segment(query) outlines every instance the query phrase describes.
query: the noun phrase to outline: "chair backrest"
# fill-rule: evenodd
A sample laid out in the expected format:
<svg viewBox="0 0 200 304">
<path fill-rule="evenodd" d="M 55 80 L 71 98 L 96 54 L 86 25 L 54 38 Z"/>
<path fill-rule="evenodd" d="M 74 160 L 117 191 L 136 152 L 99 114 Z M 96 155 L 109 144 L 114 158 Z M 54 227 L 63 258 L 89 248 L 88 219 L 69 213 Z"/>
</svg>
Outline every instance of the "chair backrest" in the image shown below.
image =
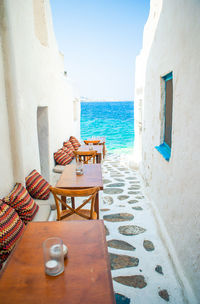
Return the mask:
<svg viewBox="0 0 200 304">
<path fill-rule="evenodd" d="M 100 142 L 100 140 L 84 140 L 84 143 L 87 145 L 91 143 L 94 145 L 98 145 Z"/>
<path fill-rule="evenodd" d="M 96 219 L 96 216 L 94 217 L 96 214 L 94 210 L 95 204 L 100 187 L 96 187 L 85 189 L 76 190 L 70 189 L 64 189 L 52 187 L 50 187 L 50 191 L 51 191 L 54 197 L 56 205 L 57 211 L 57 219 L 58 221 L 71 216 L 72 215 L 76 214 L 80 217 L 90 220 L 91 219 Z M 67 202 L 67 198 L 73 198 L 76 197 L 84 197 L 84 200 L 82 204 L 76 208 L 74 207 L 69 206 L 69 203 Z M 84 213 L 83 207 L 90 202 L 90 208 L 88 214 Z M 86 200 L 85 197 L 89 197 Z"/>
<path fill-rule="evenodd" d="M 95 160 L 97 152 L 98 151 L 92 150 L 88 151 L 73 151 L 74 155 L 75 155 L 76 161 L 83 161 L 84 164 L 88 164 L 88 161 L 93 158 L 93 163 L 95 163 Z"/>
</svg>

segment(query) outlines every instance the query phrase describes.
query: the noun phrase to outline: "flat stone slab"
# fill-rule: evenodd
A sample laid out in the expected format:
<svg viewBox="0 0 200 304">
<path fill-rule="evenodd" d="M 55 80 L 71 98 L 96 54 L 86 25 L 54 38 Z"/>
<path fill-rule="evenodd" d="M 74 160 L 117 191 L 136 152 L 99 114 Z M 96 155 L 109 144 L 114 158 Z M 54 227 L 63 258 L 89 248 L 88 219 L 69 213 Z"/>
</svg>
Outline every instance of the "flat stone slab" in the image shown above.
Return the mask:
<svg viewBox="0 0 200 304">
<path fill-rule="evenodd" d="M 130 304 L 130 298 L 127 297 L 121 294 L 117 293 L 115 293 L 115 296 L 116 304 Z"/>
<path fill-rule="evenodd" d="M 141 187 L 137 185 L 133 185 L 129 187 L 128 190 L 139 190 L 140 188 Z"/>
<path fill-rule="evenodd" d="M 104 193 L 109 194 L 119 194 L 123 192 L 123 189 L 117 188 L 105 188 L 103 191 Z"/>
<path fill-rule="evenodd" d="M 105 221 L 113 222 L 117 222 L 128 221 L 132 220 L 135 217 L 131 214 L 127 213 L 116 213 L 118 214 L 114 214 L 104 215 L 103 218 Z"/>
<path fill-rule="evenodd" d="M 144 196 L 136 196 L 136 199 L 144 199 Z"/>
<path fill-rule="evenodd" d="M 107 211 L 110 211 L 110 209 L 106 208 L 104 208 L 102 209 L 99 210 L 105 212 Z"/>
<path fill-rule="evenodd" d="M 135 206 L 137 207 L 132 207 L 132 209 L 140 211 L 144 209 L 143 208 L 139 206 Z"/>
<path fill-rule="evenodd" d="M 141 193 L 138 191 L 128 191 L 128 194 L 135 194 L 136 195 Z"/>
<path fill-rule="evenodd" d="M 125 226 L 121 226 L 117 229 L 119 229 L 119 233 L 125 235 L 129 236 L 133 235 L 137 235 L 145 232 L 147 230 L 143 228 L 138 226 L 132 225 L 127 225 Z"/>
<path fill-rule="evenodd" d="M 153 251 L 155 249 L 154 245 L 151 241 L 147 240 L 144 240 L 143 245 L 146 251 Z"/>
<path fill-rule="evenodd" d="M 124 200 L 129 198 L 129 196 L 127 195 L 121 195 L 117 197 L 119 200 Z"/>
<path fill-rule="evenodd" d="M 162 267 L 159 265 L 158 264 L 155 268 L 155 271 L 163 275 Z"/>
<path fill-rule="evenodd" d="M 136 288 L 140 288 L 140 289 L 145 287 L 148 284 L 145 281 L 145 280 L 144 276 L 140 275 L 135 275 L 131 276 L 122 276 L 114 277 L 113 280 L 115 280 L 115 281 L 124 285 Z"/>
<path fill-rule="evenodd" d="M 104 199 L 103 197 L 104 204 L 108 204 L 109 205 L 113 204 L 113 198 L 109 196 L 104 196 Z"/>
<path fill-rule="evenodd" d="M 107 187 L 123 187 L 126 185 L 123 183 L 115 183 L 107 185 Z"/>
<path fill-rule="evenodd" d="M 109 247 L 123 250 L 134 251 L 136 248 L 130 244 L 126 242 L 121 240 L 116 240 L 115 239 L 107 241 L 107 246 Z"/>
<path fill-rule="evenodd" d="M 126 177 L 127 180 L 136 180 L 138 178 L 134 177 Z"/>
<path fill-rule="evenodd" d="M 107 179 L 103 179 L 103 184 L 107 184 L 112 182 L 112 181 Z"/>
<path fill-rule="evenodd" d="M 124 179 L 119 178 L 115 178 L 115 180 L 120 182 L 124 182 Z"/>
<path fill-rule="evenodd" d="M 139 263 L 139 259 L 134 257 L 124 255 L 120 255 L 111 253 L 109 253 L 110 258 L 111 270 L 114 270 L 123 268 L 134 267 L 138 266 Z"/>
<path fill-rule="evenodd" d="M 160 297 L 164 299 L 165 301 L 169 302 L 169 295 L 166 289 L 162 290 L 161 289 L 158 293 Z"/>
<path fill-rule="evenodd" d="M 104 224 L 105 230 L 106 237 L 107 236 L 110 234 L 108 229 Z"/>
<path fill-rule="evenodd" d="M 118 205 L 118 207 L 127 207 L 124 205 Z"/>
<path fill-rule="evenodd" d="M 133 204 L 138 203 L 138 200 L 129 200 L 128 202 L 129 204 Z"/>
</svg>

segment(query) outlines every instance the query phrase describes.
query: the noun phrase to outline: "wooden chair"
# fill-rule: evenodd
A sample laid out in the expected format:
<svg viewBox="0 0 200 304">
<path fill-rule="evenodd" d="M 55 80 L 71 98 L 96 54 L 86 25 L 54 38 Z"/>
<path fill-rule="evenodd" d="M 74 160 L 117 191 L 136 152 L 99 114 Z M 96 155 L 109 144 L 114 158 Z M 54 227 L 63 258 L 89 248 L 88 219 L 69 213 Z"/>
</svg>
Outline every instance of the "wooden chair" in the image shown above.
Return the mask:
<svg viewBox="0 0 200 304">
<path fill-rule="evenodd" d="M 91 150 L 89 151 L 73 151 L 74 155 L 75 155 L 76 161 L 83 161 L 84 164 L 88 164 L 88 161 L 92 159 L 93 159 L 93 163 L 95 163 L 96 155 L 97 155 L 97 151 Z"/>
<path fill-rule="evenodd" d="M 106 151 L 105 142 L 106 141 L 101 142 L 101 140 L 84 140 L 84 142 L 87 146 L 88 145 L 91 143 L 94 145 L 103 145 L 103 158 L 105 158 Z"/>
<path fill-rule="evenodd" d="M 90 143 L 94 145 L 98 145 L 100 142 L 100 140 L 84 140 L 84 142 L 86 145 L 90 144 Z"/>
<path fill-rule="evenodd" d="M 97 214 L 95 211 L 95 205 L 97 197 L 98 191 L 101 189 L 98 187 L 78 190 L 66 189 L 62 189 L 58 188 L 50 187 L 50 191 L 51 191 L 54 197 L 56 205 L 57 211 L 57 221 L 64 220 L 62 219 L 69 220 L 90 220 L 97 219 Z M 77 208 L 69 206 L 66 202 L 66 197 L 72 197 L 70 198 L 79 197 L 84 197 L 84 200 L 82 204 L 78 207 Z M 90 209 L 83 209 L 84 206 L 89 203 L 90 203 Z M 61 206 L 64 207 L 62 211 Z M 86 200 L 85 197 L 89 197 Z"/>
</svg>

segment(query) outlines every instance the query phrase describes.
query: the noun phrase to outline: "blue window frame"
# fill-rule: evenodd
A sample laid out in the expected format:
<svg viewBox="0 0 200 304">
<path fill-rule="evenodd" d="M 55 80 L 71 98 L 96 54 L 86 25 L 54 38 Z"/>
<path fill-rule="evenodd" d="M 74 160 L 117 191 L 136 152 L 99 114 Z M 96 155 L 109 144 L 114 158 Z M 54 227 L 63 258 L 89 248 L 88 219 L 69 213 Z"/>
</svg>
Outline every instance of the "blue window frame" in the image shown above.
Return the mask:
<svg viewBox="0 0 200 304">
<path fill-rule="evenodd" d="M 172 137 L 172 122 L 173 102 L 173 73 L 171 72 L 161 78 L 164 83 L 164 105 L 162 130 L 161 143 L 160 145 L 155 147 L 162 155 L 168 162 L 169 160 L 171 155 Z"/>
</svg>

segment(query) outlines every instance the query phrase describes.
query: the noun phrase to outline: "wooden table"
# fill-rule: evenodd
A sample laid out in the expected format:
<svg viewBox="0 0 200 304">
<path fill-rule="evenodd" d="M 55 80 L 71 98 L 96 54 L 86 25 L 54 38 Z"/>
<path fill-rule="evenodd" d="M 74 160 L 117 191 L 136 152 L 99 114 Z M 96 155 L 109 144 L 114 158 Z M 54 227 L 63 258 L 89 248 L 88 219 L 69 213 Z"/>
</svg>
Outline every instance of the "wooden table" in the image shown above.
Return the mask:
<svg viewBox="0 0 200 304">
<path fill-rule="evenodd" d="M 33 304 L 66 304 L 64 303 L 74 304 L 107 303 L 105 304 L 115 303 L 113 288 L 108 257 L 103 220 L 93 220 L 91 221 L 35 222 L 29 223 L 21 239 L 14 250 L 7 264 L 1 273 L 0 282 L 0 303 L 7 304 L 13 303 L 18 304 L 24 303 Z M 43 262 L 43 250 L 42 245 L 43 241 L 50 237 L 60 237 L 68 248 L 68 257 L 65 261 L 65 268 L 63 273 L 55 277 L 51 277 L 45 274 Z"/>
<path fill-rule="evenodd" d="M 94 187 L 100 187 L 100 190 L 103 190 L 102 172 L 100 164 L 84 164 L 83 167 L 84 174 L 79 176 L 80 175 L 76 175 L 76 164 L 70 164 L 66 166 L 61 176 L 56 185 L 57 188 L 61 188 L 66 189 L 64 188 L 73 189 L 82 189 Z M 99 219 L 99 192 L 97 196 L 97 201 L 95 206 L 95 210 L 97 214 L 97 218 Z"/>
<path fill-rule="evenodd" d="M 103 148 L 101 145 L 94 145 L 93 147 L 93 151 L 97 151 L 96 159 L 96 163 L 101 163 L 102 158 Z M 89 145 L 81 145 L 78 149 L 78 151 L 92 151 L 89 149 Z"/>
<path fill-rule="evenodd" d="M 105 148 L 106 138 L 104 137 L 101 137 L 97 138 L 89 138 L 86 140 L 95 140 L 93 141 L 97 140 L 101 141 L 99 143 L 99 145 L 103 145 L 103 158 L 105 158 L 105 154 L 106 146 Z"/>
</svg>

